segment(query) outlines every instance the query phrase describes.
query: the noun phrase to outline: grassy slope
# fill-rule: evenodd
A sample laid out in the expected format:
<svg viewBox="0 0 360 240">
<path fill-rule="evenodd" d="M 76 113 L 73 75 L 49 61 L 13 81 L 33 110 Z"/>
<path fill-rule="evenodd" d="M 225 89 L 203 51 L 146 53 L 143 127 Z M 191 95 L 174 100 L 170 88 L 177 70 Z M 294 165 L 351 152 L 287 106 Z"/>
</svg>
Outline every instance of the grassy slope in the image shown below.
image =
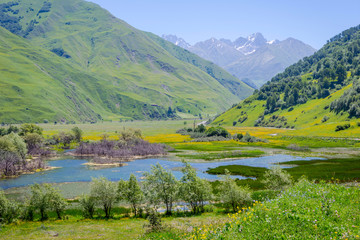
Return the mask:
<svg viewBox="0 0 360 240">
<path fill-rule="evenodd" d="M 20 0 L 20 5 L 12 7 L 20 12 L 16 16 L 24 16 L 20 22 L 25 30 L 31 20 L 36 19 L 37 23 L 27 38 L 35 45 L 51 50 L 55 48 L 62 48 L 71 58 L 62 58 L 53 54 L 49 54 L 44 62 L 56 62 L 58 67 L 68 63 L 63 72 L 59 71 L 58 77 L 60 81 L 65 81 L 70 65 L 74 68 L 73 72 L 83 72 L 88 74 L 88 80 L 83 82 L 83 92 L 95 101 L 93 105 L 98 105 L 101 110 L 94 108 L 95 112 L 106 119 L 117 119 L 124 116 L 140 119 L 155 112 L 164 113 L 168 106 L 177 107 L 181 111 L 195 115 L 200 113 L 213 115 L 220 111 L 224 110 L 239 99 L 226 88 L 219 83 L 217 79 L 228 79 L 233 82 L 233 77 L 223 73 L 215 66 L 207 67 L 216 74 L 212 76 L 190 63 L 181 61 L 166 50 L 145 33 L 134 28 L 122 21 L 115 18 L 106 11 L 94 4 L 78 0 L 52 1 L 50 12 L 37 14 L 44 1 L 37 0 L 29 2 Z M 13 62 L 11 72 L 27 75 L 26 79 L 31 86 L 39 85 L 39 78 L 33 74 L 34 70 L 27 72 L 28 63 L 18 64 L 18 62 L 5 57 L 3 66 L 9 66 L 5 60 Z M 43 112 L 31 114 L 25 121 L 40 121 L 45 118 L 52 120 L 60 118 L 54 114 L 46 114 Z M 17 109 L 1 120 L 18 119 L 25 119 Z M 29 97 L 25 99 L 37 109 L 40 108 L 35 98 Z M 69 120 L 81 120 L 74 116 L 70 117 L 65 115 L 60 110 L 60 116 Z M 15 77 L 3 74 L 2 81 L 10 82 Z M 241 94 L 249 94 L 252 90 L 245 86 L 241 89 Z M 21 109 L 25 108 L 20 95 L 18 104 Z M 3 108 L 12 108 L 11 104 L 5 104 Z M 51 106 L 62 109 L 57 103 Z M 81 101 L 86 102 L 86 98 L 79 97 Z M 45 71 L 50 71 L 55 66 L 51 66 Z M 2 72 L 7 73 L 8 69 L 4 68 Z M 156 104 L 162 107 L 151 107 Z M 71 82 L 79 79 L 71 78 Z M 74 92 L 82 91 L 76 88 Z M 11 94 L 5 98 L 11 99 Z M 35 11 L 28 11 L 31 7 Z M 9 38 L 6 42 L 12 42 Z M 8 1 L 1 0 L 0 3 Z M 61 86 L 58 90 L 62 91 Z"/>
<path fill-rule="evenodd" d="M 281 116 L 286 118 L 287 123 L 286 127 L 294 127 L 296 131 L 287 132 L 286 135 L 310 136 L 341 137 L 360 137 L 360 129 L 357 125 L 358 120 L 355 118 L 349 118 L 349 113 L 344 111 L 337 114 L 329 108 L 330 104 L 335 100 L 341 98 L 344 93 L 352 87 L 352 81 L 356 81 L 357 77 L 354 73 L 356 65 L 347 65 L 347 79 L 341 90 L 332 90 L 332 94 L 325 98 L 317 98 L 308 100 L 306 103 L 297 105 L 283 109 L 278 108 L 275 112 L 265 115 L 265 122 L 273 116 Z M 312 83 L 321 84 L 319 79 L 313 79 L 313 72 L 318 73 L 317 64 L 323 62 L 318 62 L 319 54 L 326 61 L 335 61 L 337 54 L 341 53 L 351 48 L 352 44 L 359 40 L 359 33 L 355 32 L 350 40 L 345 42 L 341 39 L 327 44 L 315 54 L 307 59 L 314 61 L 306 68 L 301 64 L 307 60 L 300 61 L 287 69 L 284 73 L 276 76 L 273 81 L 264 85 L 263 89 L 269 88 L 269 92 L 273 94 L 277 94 L 282 100 L 284 96 L 284 90 L 279 92 L 274 85 L 289 81 L 293 83 L 298 80 L 286 78 L 287 73 L 297 67 L 301 69 L 300 72 L 294 75 L 305 85 L 311 86 Z M 259 94 L 255 94 L 224 113 L 214 121 L 213 125 L 233 126 L 234 124 L 238 127 L 251 127 L 255 125 L 255 121 L 265 112 L 266 101 L 257 100 Z M 352 127 L 344 131 L 335 132 L 336 125 L 350 123 Z M 321 122 L 325 116 L 329 118 L 326 122 Z M 357 61 L 356 55 L 352 60 Z M 332 82 L 338 81 L 333 78 Z"/>
<path fill-rule="evenodd" d="M 281 110 L 271 114 L 266 115 L 264 119 L 269 119 L 272 115 L 277 115 L 286 117 L 289 126 L 294 126 L 298 130 L 292 131 L 287 131 L 284 135 L 311 136 L 340 137 L 360 137 L 360 129 L 357 125 L 358 120 L 354 119 L 350 120 L 348 118 L 348 114 L 338 114 L 331 112 L 329 108 L 325 109 L 325 107 L 330 105 L 331 102 L 340 97 L 341 97 L 344 92 L 351 87 L 351 84 L 336 92 L 324 99 L 311 100 L 304 104 L 295 106 L 292 111 L 288 111 L 288 109 Z M 245 112 L 247 113 L 247 120 L 240 124 L 238 122 L 236 126 L 251 127 L 262 113 L 264 113 L 266 101 L 253 100 L 250 102 L 242 102 L 240 110 L 237 106 L 227 111 L 215 120 L 212 124 L 217 125 L 232 126 L 234 122 L 243 117 Z M 343 131 L 335 132 L 336 125 L 349 123 L 353 126 L 351 128 Z M 330 119 L 324 123 L 321 121 L 325 115 Z"/>
</svg>

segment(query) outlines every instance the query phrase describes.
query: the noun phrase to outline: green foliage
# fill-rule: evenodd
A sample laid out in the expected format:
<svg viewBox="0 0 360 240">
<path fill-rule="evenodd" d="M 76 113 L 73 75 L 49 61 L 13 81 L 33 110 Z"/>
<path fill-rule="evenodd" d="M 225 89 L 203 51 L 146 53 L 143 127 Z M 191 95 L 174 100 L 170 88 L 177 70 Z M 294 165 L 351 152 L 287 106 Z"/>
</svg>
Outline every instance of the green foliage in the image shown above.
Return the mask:
<svg viewBox="0 0 360 240">
<path fill-rule="evenodd" d="M 116 183 L 110 181 L 103 177 L 101 178 L 97 178 L 99 179 L 94 178 L 91 183 L 91 189 L 90 196 L 96 201 L 97 205 L 103 206 L 103 210 L 107 219 L 111 217 L 111 211 L 113 207 L 114 204 L 118 201 L 117 188 Z"/>
<path fill-rule="evenodd" d="M 207 137 L 220 136 L 225 138 L 229 138 L 231 136 L 229 132 L 224 128 L 220 127 L 212 127 L 208 129 L 205 132 L 205 133 Z"/>
<path fill-rule="evenodd" d="M 0 138 L 0 150 L 17 154 L 21 159 L 25 159 L 25 158 L 27 151 L 26 145 L 24 141 L 19 135 L 14 133 L 11 133 Z"/>
<path fill-rule="evenodd" d="M 92 219 L 94 215 L 95 211 L 96 203 L 96 201 L 94 197 L 89 195 L 82 195 L 79 201 L 80 206 L 82 207 L 83 213 L 84 218 L 87 218 Z"/>
<path fill-rule="evenodd" d="M 83 132 L 79 127 L 75 127 L 71 129 L 72 133 L 74 134 L 74 138 L 77 142 L 81 142 L 82 138 Z"/>
<path fill-rule="evenodd" d="M 166 170 L 159 164 L 152 167 L 150 172 L 145 172 L 144 175 L 145 178 L 144 183 L 144 193 L 147 200 L 156 208 L 157 208 L 162 201 L 166 206 L 166 214 L 171 215 L 172 211 L 173 204 L 177 199 L 179 184 L 171 170 Z"/>
<path fill-rule="evenodd" d="M 20 131 L 19 135 L 21 136 L 24 136 L 29 133 L 38 133 L 36 134 L 42 135 L 42 133 L 43 129 L 40 127 L 34 124 L 23 124 L 22 126 L 21 124 Z"/>
<path fill-rule="evenodd" d="M 351 127 L 351 125 L 349 124 L 345 124 L 341 125 L 337 125 L 335 131 L 337 132 L 338 131 L 342 131 L 347 129 Z"/>
<path fill-rule="evenodd" d="M 138 140 L 139 139 L 143 139 L 143 137 L 140 129 L 125 129 L 125 128 L 119 132 L 119 141 L 120 141 L 125 144 L 130 143 L 132 143 Z"/>
<path fill-rule="evenodd" d="M 7 199 L 3 191 L 1 189 L 0 191 L 0 223 L 9 223 L 13 222 L 13 220 L 17 218 L 19 210 L 19 208 L 16 203 Z"/>
<path fill-rule="evenodd" d="M 271 170 L 266 171 L 263 177 L 264 178 L 262 181 L 268 189 L 277 190 L 283 190 L 289 187 L 292 183 L 292 179 L 291 175 L 284 170 L 279 166 L 275 166 L 270 169 Z"/>
<path fill-rule="evenodd" d="M 226 168 L 225 172 L 225 176 L 223 178 L 219 193 L 219 199 L 227 206 L 232 208 L 233 212 L 236 212 L 239 208 L 252 200 L 251 197 L 251 193 L 249 188 L 240 186 L 237 185 L 235 180 L 230 177 L 230 173 Z"/>
<path fill-rule="evenodd" d="M 162 222 L 161 221 L 161 217 L 159 213 L 153 209 L 151 209 L 148 218 L 149 224 L 147 225 L 148 229 L 148 233 L 154 232 L 158 232 L 162 230 L 163 228 Z"/>
<path fill-rule="evenodd" d="M 189 163 L 185 162 L 185 166 L 182 170 L 183 174 L 184 174 L 180 181 L 179 195 L 181 199 L 188 203 L 189 203 L 194 214 L 197 214 L 204 211 L 204 206 L 206 201 L 209 201 L 212 197 L 211 190 L 211 186 L 209 182 L 205 179 L 201 179 L 197 176 L 196 171 Z"/>
<path fill-rule="evenodd" d="M 120 180 L 118 186 L 118 190 L 119 198 L 126 201 L 128 203 L 132 206 L 134 213 L 135 217 L 136 216 L 138 215 L 138 211 L 139 205 L 143 202 L 144 198 L 144 195 L 136 178 L 134 174 L 131 174 L 129 180 L 129 181 Z"/>
<path fill-rule="evenodd" d="M 56 190 L 48 184 L 41 185 L 37 184 L 36 184 L 32 186 L 31 187 L 31 195 L 28 202 L 30 204 L 27 206 L 29 209 L 29 213 L 30 211 L 32 216 L 34 214 L 31 212 L 39 212 L 41 217 L 40 220 L 42 221 L 47 219 L 48 217 L 48 212 L 50 209 L 54 209 L 60 217 L 61 219 L 61 214 L 64 210 L 65 204 L 64 200 L 59 193 L 58 190 Z"/>
</svg>

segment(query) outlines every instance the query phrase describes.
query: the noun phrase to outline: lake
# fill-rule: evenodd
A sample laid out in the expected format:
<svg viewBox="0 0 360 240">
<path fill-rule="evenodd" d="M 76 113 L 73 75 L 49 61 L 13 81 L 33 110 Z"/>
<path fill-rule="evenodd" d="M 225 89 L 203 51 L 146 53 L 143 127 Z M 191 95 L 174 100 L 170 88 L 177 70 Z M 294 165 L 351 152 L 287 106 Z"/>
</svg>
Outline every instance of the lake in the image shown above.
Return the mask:
<svg viewBox="0 0 360 240">
<path fill-rule="evenodd" d="M 142 159 L 128 162 L 126 166 L 105 168 L 95 168 L 83 164 L 88 162 L 88 160 L 72 158 L 64 158 L 64 159 L 48 161 L 48 165 L 52 167 L 60 167 L 53 170 L 23 175 L 17 178 L 0 180 L 0 187 L 4 189 L 27 186 L 37 183 L 53 183 L 76 182 L 86 182 L 91 181 L 92 178 L 105 177 L 112 181 L 117 181 L 123 179 L 127 180 L 132 172 L 139 179 L 145 171 L 150 171 L 152 166 L 158 163 L 162 165 L 166 169 L 171 169 L 177 178 L 181 178 L 182 174 L 178 167 L 183 167 L 183 163 L 176 161 L 170 161 L 165 158 L 151 159 Z M 230 165 L 240 165 L 270 168 L 273 164 L 290 161 L 301 160 L 314 160 L 320 158 L 303 157 L 299 157 L 288 155 L 274 155 L 261 157 L 217 162 L 194 163 L 190 163 L 197 171 L 199 177 L 211 180 L 216 180 L 221 178 L 221 176 L 207 174 L 205 171 L 209 168 Z M 235 176 L 236 178 L 244 179 L 247 177 Z M 291 167 L 289 166 L 281 166 L 284 167 Z"/>
</svg>

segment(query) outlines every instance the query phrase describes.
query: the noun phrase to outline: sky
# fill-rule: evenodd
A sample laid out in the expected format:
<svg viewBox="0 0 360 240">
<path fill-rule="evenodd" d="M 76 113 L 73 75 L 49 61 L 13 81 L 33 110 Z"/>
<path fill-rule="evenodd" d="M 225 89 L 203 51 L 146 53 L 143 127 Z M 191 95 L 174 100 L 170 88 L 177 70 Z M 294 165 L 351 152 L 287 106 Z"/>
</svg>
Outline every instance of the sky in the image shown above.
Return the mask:
<svg viewBox="0 0 360 240">
<path fill-rule="evenodd" d="M 173 34 L 183 38 L 191 44 L 208 39 L 212 37 L 234 40 L 239 37 L 245 37 L 256 32 L 262 33 L 266 39 L 271 40 L 275 39 L 282 40 L 291 37 L 298 39 L 318 49 L 322 47 L 331 37 L 349 28 L 360 24 L 360 0 L 224 0 L 220 1 L 210 0 L 180 0 L 176 1 L 168 0 L 87 0 L 98 4 L 109 11 L 116 17 L 141 30 L 151 32 L 160 36 L 164 34 Z"/>
</svg>

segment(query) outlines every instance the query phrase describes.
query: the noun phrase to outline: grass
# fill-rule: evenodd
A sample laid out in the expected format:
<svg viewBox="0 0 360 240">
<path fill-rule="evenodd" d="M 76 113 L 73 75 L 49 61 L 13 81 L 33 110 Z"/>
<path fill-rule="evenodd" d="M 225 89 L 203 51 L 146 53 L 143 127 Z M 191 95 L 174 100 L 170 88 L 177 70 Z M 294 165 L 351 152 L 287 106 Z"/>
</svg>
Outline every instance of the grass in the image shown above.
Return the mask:
<svg viewBox="0 0 360 240">
<path fill-rule="evenodd" d="M 57 239 L 135 239 L 143 237 L 146 232 L 144 225 L 148 224 L 147 220 L 140 218 L 118 217 L 116 214 L 115 218 L 107 220 L 101 219 L 88 220 L 82 218 L 80 211 L 72 210 L 66 212 L 68 220 L 49 220 L 42 222 L 19 222 L 8 225 L 2 227 L 0 234 L 0 239 L 52 239 L 54 238 L 53 234 L 57 234 Z M 186 217 L 164 217 L 162 221 L 168 231 L 159 235 L 169 236 L 175 232 L 182 232 L 187 230 L 191 226 L 200 226 L 210 222 L 221 222 L 226 219 L 226 215 L 215 213 L 205 213 L 201 215 Z"/>
<path fill-rule="evenodd" d="M 252 207 L 240 209 L 238 213 L 230 215 L 228 222 L 226 224 L 215 226 L 207 225 L 201 228 L 195 228 L 193 232 L 188 235 L 189 239 L 291 239 L 359 239 L 360 231 L 360 211 L 359 207 L 360 191 L 360 187 L 346 187 L 341 185 L 324 183 L 316 184 L 306 181 L 301 181 L 272 201 L 258 202 L 254 203 Z"/>
<path fill-rule="evenodd" d="M 225 166 L 221 166 L 214 168 L 208 170 L 207 173 L 211 174 L 215 174 L 220 175 L 225 174 L 225 169 L 229 170 L 231 174 L 235 175 L 239 175 L 247 177 L 258 177 L 262 176 L 267 169 L 265 168 L 259 167 L 255 167 L 239 165 L 229 165 Z"/>
<path fill-rule="evenodd" d="M 181 158 L 192 159 L 201 159 L 205 160 L 210 161 L 221 159 L 236 158 L 257 157 L 258 157 L 264 154 L 264 152 L 259 150 L 244 150 L 240 151 L 236 150 L 238 151 L 225 152 L 217 153 L 194 154 L 177 154 L 176 156 Z"/>
<path fill-rule="evenodd" d="M 158 36 L 140 31 L 117 19 L 99 6 L 89 2 L 77 0 L 51 1 L 52 5 L 50 12 L 37 14 L 45 2 L 41 0 L 27 1 L 22 0 L 13 9 L 19 11 L 15 16 L 10 12 L 4 13 L 20 18 L 20 24 L 26 29 L 31 20 L 38 21 L 26 40 L 0 28 L 0 64 L 5 67 L 0 71 L 1 98 L 0 122 L 13 123 L 25 122 L 64 121 L 88 122 L 104 120 L 165 118 L 169 106 L 188 116 L 213 116 L 229 107 L 234 103 L 250 95 L 253 89 L 219 67 L 181 48 L 165 42 Z M 71 58 L 60 57 L 50 51 L 56 48 L 62 48 Z M 241 86 L 234 92 L 227 82 Z M 0 3 L 10 2 L 6 0 L 0 0 Z M 28 11 L 31 7 L 35 11 Z"/>
<path fill-rule="evenodd" d="M 307 176 L 310 180 L 314 180 L 321 181 L 319 180 L 333 181 L 335 178 L 342 182 L 347 182 L 356 180 L 360 180 L 360 158 L 345 158 L 343 159 L 315 160 L 307 161 L 293 161 L 281 163 L 281 165 L 290 165 L 294 167 L 285 169 L 295 180 L 299 179 L 303 175 Z M 258 179 L 250 184 L 256 186 L 256 182 L 260 182 L 263 175 L 266 170 L 265 168 L 253 167 L 238 165 L 230 165 L 228 166 L 222 166 L 210 169 L 207 172 L 211 174 L 223 174 L 225 169 L 227 169 L 234 175 L 239 175 L 252 177 L 256 177 Z"/>
</svg>

